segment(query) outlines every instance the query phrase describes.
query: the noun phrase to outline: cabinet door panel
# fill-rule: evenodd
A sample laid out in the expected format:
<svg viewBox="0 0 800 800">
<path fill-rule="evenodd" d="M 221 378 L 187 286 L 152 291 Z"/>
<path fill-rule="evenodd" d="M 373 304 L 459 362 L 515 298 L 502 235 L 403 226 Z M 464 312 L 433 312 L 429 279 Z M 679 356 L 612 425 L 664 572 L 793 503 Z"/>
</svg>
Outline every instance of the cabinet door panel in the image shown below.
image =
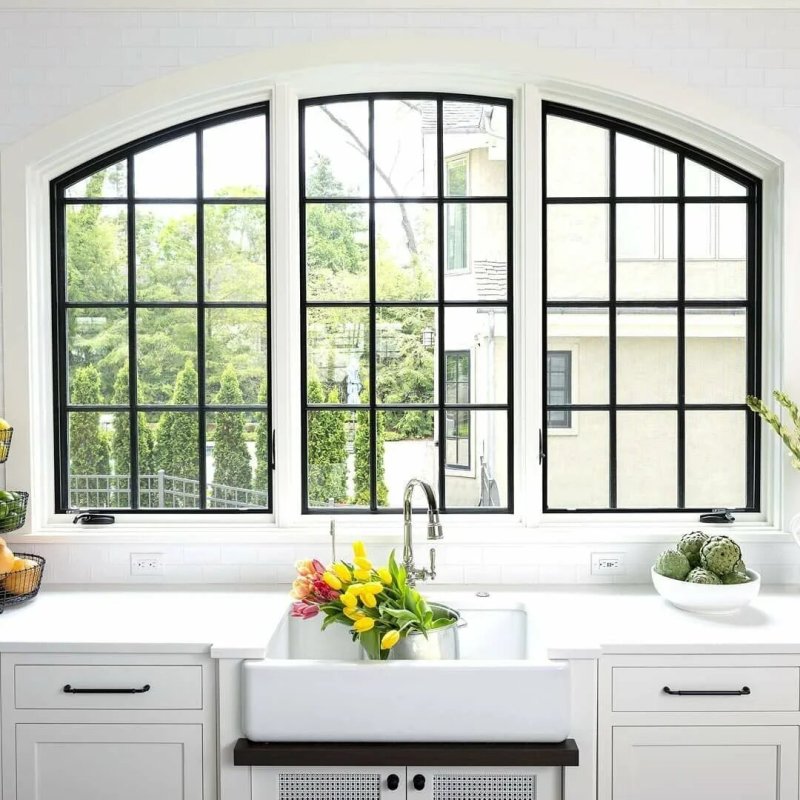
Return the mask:
<svg viewBox="0 0 800 800">
<path fill-rule="evenodd" d="M 17 754 L 17 800 L 141 800 L 146 797 L 161 800 L 202 800 L 202 725 L 90 724 L 21 724 L 16 726 Z"/>
<path fill-rule="evenodd" d="M 793 800 L 797 797 L 798 775 L 798 728 L 786 726 L 745 726 L 729 727 L 707 726 L 677 727 L 614 727 L 613 732 L 613 800 L 725 800 Z"/>
</svg>

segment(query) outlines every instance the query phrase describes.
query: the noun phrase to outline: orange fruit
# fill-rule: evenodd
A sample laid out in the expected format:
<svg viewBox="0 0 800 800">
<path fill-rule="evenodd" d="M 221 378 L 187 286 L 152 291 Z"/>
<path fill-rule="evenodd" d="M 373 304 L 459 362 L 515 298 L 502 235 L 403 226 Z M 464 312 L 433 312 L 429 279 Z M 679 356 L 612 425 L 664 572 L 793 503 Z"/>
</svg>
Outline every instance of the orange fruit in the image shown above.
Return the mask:
<svg viewBox="0 0 800 800">
<path fill-rule="evenodd" d="M 30 592 L 35 588 L 38 578 L 39 573 L 38 564 L 34 561 L 20 558 L 16 558 L 11 571 L 5 578 L 4 583 L 5 590 L 10 594 L 18 595 Z"/>
<path fill-rule="evenodd" d="M 0 548 L 0 575 L 9 572 L 13 571 L 13 566 L 16 558 L 11 550 L 7 545 L 3 544 Z"/>
</svg>

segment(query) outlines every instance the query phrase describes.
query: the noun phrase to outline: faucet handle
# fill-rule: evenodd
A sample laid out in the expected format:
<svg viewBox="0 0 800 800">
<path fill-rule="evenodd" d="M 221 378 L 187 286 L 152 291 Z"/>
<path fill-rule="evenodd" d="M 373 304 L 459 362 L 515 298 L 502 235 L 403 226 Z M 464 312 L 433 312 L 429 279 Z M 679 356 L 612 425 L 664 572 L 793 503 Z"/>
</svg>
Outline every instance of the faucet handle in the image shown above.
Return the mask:
<svg viewBox="0 0 800 800">
<path fill-rule="evenodd" d="M 429 574 L 431 580 L 435 580 L 436 576 L 436 549 L 432 547 L 430 549 L 430 561 Z"/>
</svg>

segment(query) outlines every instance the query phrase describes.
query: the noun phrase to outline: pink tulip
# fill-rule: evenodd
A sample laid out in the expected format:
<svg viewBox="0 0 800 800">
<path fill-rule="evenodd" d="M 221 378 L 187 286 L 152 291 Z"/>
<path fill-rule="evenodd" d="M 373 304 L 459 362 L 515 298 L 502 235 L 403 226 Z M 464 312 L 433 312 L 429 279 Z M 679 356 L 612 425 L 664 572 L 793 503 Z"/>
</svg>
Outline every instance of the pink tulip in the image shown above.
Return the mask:
<svg viewBox="0 0 800 800">
<path fill-rule="evenodd" d="M 292 604 L 290 615 L 294 617 L 305 619 L 309 619 L 315 616 L 319 613 L 319 607 L 313 604 L 300 601 Z"/>
<path fill-rule="evenodd" d="M 311 563 L 316 573 L 320 576 L 326 571 L 325 567 L 318 559 L 313 559 Z"/>
<path fill-rule="evenodd" d="M 313 591 L 315 596 L 324 602 L 329 602 L 337 599 L 340 593 L 332 588 L 320 578 L 315 578 L 313 581 Z"/>
</svg>

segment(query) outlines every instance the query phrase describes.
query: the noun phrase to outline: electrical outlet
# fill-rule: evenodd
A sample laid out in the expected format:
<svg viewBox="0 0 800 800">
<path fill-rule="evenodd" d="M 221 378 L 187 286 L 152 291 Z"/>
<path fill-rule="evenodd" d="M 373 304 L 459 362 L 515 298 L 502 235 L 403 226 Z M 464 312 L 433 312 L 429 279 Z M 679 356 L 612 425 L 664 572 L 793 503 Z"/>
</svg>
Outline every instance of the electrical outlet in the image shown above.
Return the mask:
<svg viewBox="0 0 800 800">
<path fill-rule="evenodd" d="M 592 553 L 591 560 L 591 575 L 615 575 L 624 574 L 625 570 L 624 565 L 624 555 L 621 553 Z"/>
<path fill-rule="evenodd" d="M 130 553 L 130 569 L 131 575 L 164 575 L 163 553 Z"/>
</svg>

